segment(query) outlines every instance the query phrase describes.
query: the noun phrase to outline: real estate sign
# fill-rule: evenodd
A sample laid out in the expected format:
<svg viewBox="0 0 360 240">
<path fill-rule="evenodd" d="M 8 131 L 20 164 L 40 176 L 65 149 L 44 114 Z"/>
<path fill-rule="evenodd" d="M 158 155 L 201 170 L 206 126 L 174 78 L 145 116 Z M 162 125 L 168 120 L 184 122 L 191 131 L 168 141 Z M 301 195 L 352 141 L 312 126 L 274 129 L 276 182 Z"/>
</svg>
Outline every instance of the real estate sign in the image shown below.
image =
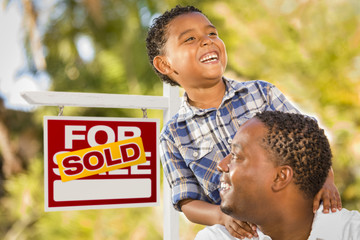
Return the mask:
<svg viewBox="0 0 360 240">
<path fill-rule="evenodd" d="M 159 204 L 159 164 L 157 147 L 158 143 L 159 119 L 110 118 L 90 117 L 54 117 L 44 116 L 44 170 L 45 192 L 45 211 L 55 211 L 109 208 L 154 206 Z"/>
</svg>

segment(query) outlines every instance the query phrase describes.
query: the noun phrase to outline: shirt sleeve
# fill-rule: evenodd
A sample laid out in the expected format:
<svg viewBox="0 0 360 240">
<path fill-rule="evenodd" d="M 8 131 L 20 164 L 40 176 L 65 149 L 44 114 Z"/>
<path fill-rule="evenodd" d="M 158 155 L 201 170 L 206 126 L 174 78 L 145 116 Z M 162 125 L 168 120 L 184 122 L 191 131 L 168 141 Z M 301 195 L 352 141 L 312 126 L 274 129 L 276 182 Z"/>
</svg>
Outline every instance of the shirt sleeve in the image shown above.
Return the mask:
<svg viewBox="0 0 360 240">
<path fill-rule="evenodd" d="M 189 167 L 188 167 L 179 150 L 176 146 L 170 131 L 169 132 L 166 128 L 161 135 L 160 140 L 160 156 L 165 176 L 172 190 L 172 202 L 176 210 L 181 211 L 179 204 L 180 201 L 186 199 L 190 199 L 208 201 L 206 195 L 203 190 L 194 174 Z"/>
<path fill-rule="evenodd" d="M 267 100 L 269 105 L 272 110 L 293 113 L 300 113 L 300 112 L 294 105 L 294 104 L 289 101 L 285 96 L 277 87 L 272 84 L 268 83 L 267 82 L 264 90 L 267 97 Z M 264 85 L 264 82 L 260 83 Z"/>
</svg>

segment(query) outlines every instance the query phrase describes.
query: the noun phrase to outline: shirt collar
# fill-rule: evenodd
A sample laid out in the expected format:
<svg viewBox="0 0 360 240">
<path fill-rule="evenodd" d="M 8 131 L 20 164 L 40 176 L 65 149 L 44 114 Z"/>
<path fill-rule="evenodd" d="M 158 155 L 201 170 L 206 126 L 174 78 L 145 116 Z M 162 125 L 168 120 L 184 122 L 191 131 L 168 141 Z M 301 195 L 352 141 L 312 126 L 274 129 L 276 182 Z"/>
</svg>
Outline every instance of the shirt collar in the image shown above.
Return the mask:
<svg viewBox="0 0 360 240">
<path fill-rule="evenodd" d="M 215 108 L 203 109 L 192 106 L 189 104 L 187 93 L 185 92 L 182 99 L 182 103 L 179 110 L 178 121 L 185 121 L 192 118 L 196 115 L 201 116 L 207 113 L 208 112 L 216 110 Z M 242 91 L 248 88 L 241 82 L 240 82 L 230 79 L 223 77 L 223 79 L 226 88 L 224 97 L 220 106 L 226 101 L 231 98 L 234 97 L 235 93 Z"/>
</svg>

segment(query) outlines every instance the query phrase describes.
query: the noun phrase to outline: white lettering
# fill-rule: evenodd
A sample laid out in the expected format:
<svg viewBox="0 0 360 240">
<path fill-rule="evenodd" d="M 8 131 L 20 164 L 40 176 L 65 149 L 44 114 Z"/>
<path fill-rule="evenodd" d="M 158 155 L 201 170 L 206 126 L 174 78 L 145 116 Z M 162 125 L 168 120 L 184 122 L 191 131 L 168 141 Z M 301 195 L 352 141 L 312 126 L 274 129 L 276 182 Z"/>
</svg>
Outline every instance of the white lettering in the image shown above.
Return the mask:
<svg viewBox="0 0 360 240">
<path fill-rule="evenodd" d="M 85 140 L 85 135 L 82 135 L 78 134 L 76 135 L 72 133 L 75 131 L 84 131 L 86 130 L 86 126 L 81 125 L 77 126 L 73 126 L 65 125 L 65 149 L 72 149 L 73 145 L 73 140 Z"/>
<path fill-rule="evenodd" d="M 56 175 L 60 176 L 60 172 L 58 166 L 57 159 L 56 161 L 56 156 L 59 154 L 69 152 L 67 151 L 60 151 L 53 155 L 53 163 L 58 167 L 54 168 L 53 167 L 53 171 Z"/>
<path fill-rule="evenodd" d="M 140 175 L 142 174 L 147 175 L 151 174 L 151 170 L 149 169 L 139 169 L 138 166 L 148 166 L 150 165 L 150 161 L 146 161 L 145 163 L 137 165 L 131 166 L 131 174 L 136 175 Z"/>
</svg>

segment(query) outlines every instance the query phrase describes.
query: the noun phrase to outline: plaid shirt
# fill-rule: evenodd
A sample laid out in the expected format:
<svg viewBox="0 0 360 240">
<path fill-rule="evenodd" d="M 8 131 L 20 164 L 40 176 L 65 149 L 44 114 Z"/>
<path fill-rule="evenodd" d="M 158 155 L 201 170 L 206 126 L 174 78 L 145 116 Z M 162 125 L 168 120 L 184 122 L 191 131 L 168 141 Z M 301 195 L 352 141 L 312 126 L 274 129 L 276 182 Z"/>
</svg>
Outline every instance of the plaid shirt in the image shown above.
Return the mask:
<svg viewBox="0 0 360 240">
<path fill-rule="evenodd" d="M 220 172 L 217 171 L 217 163 L 230 153 L 230 144 L 238 129 L 241 125 L 260 111 L 277 110 L 287 112 L 299 112 L 275 86 L 267 82 L 261 81 L 255 81 L 239 82 L 223 78 L 226 86 L 226 91 L 221 104 L 219 108 L 201 109 L 189 105 L 186 94 L 184 95 L 183 102 L 178 112 L 165 126 L 160 136 L 160 152 L 163 169 L 172 190 L 172 202 L 175 208 L 180 211 L 179 201 L 186 199 L 202 200 L 214 204 L 220 204 L 221 199 L 218 190 L 220 186 Z"/>
</svg>

